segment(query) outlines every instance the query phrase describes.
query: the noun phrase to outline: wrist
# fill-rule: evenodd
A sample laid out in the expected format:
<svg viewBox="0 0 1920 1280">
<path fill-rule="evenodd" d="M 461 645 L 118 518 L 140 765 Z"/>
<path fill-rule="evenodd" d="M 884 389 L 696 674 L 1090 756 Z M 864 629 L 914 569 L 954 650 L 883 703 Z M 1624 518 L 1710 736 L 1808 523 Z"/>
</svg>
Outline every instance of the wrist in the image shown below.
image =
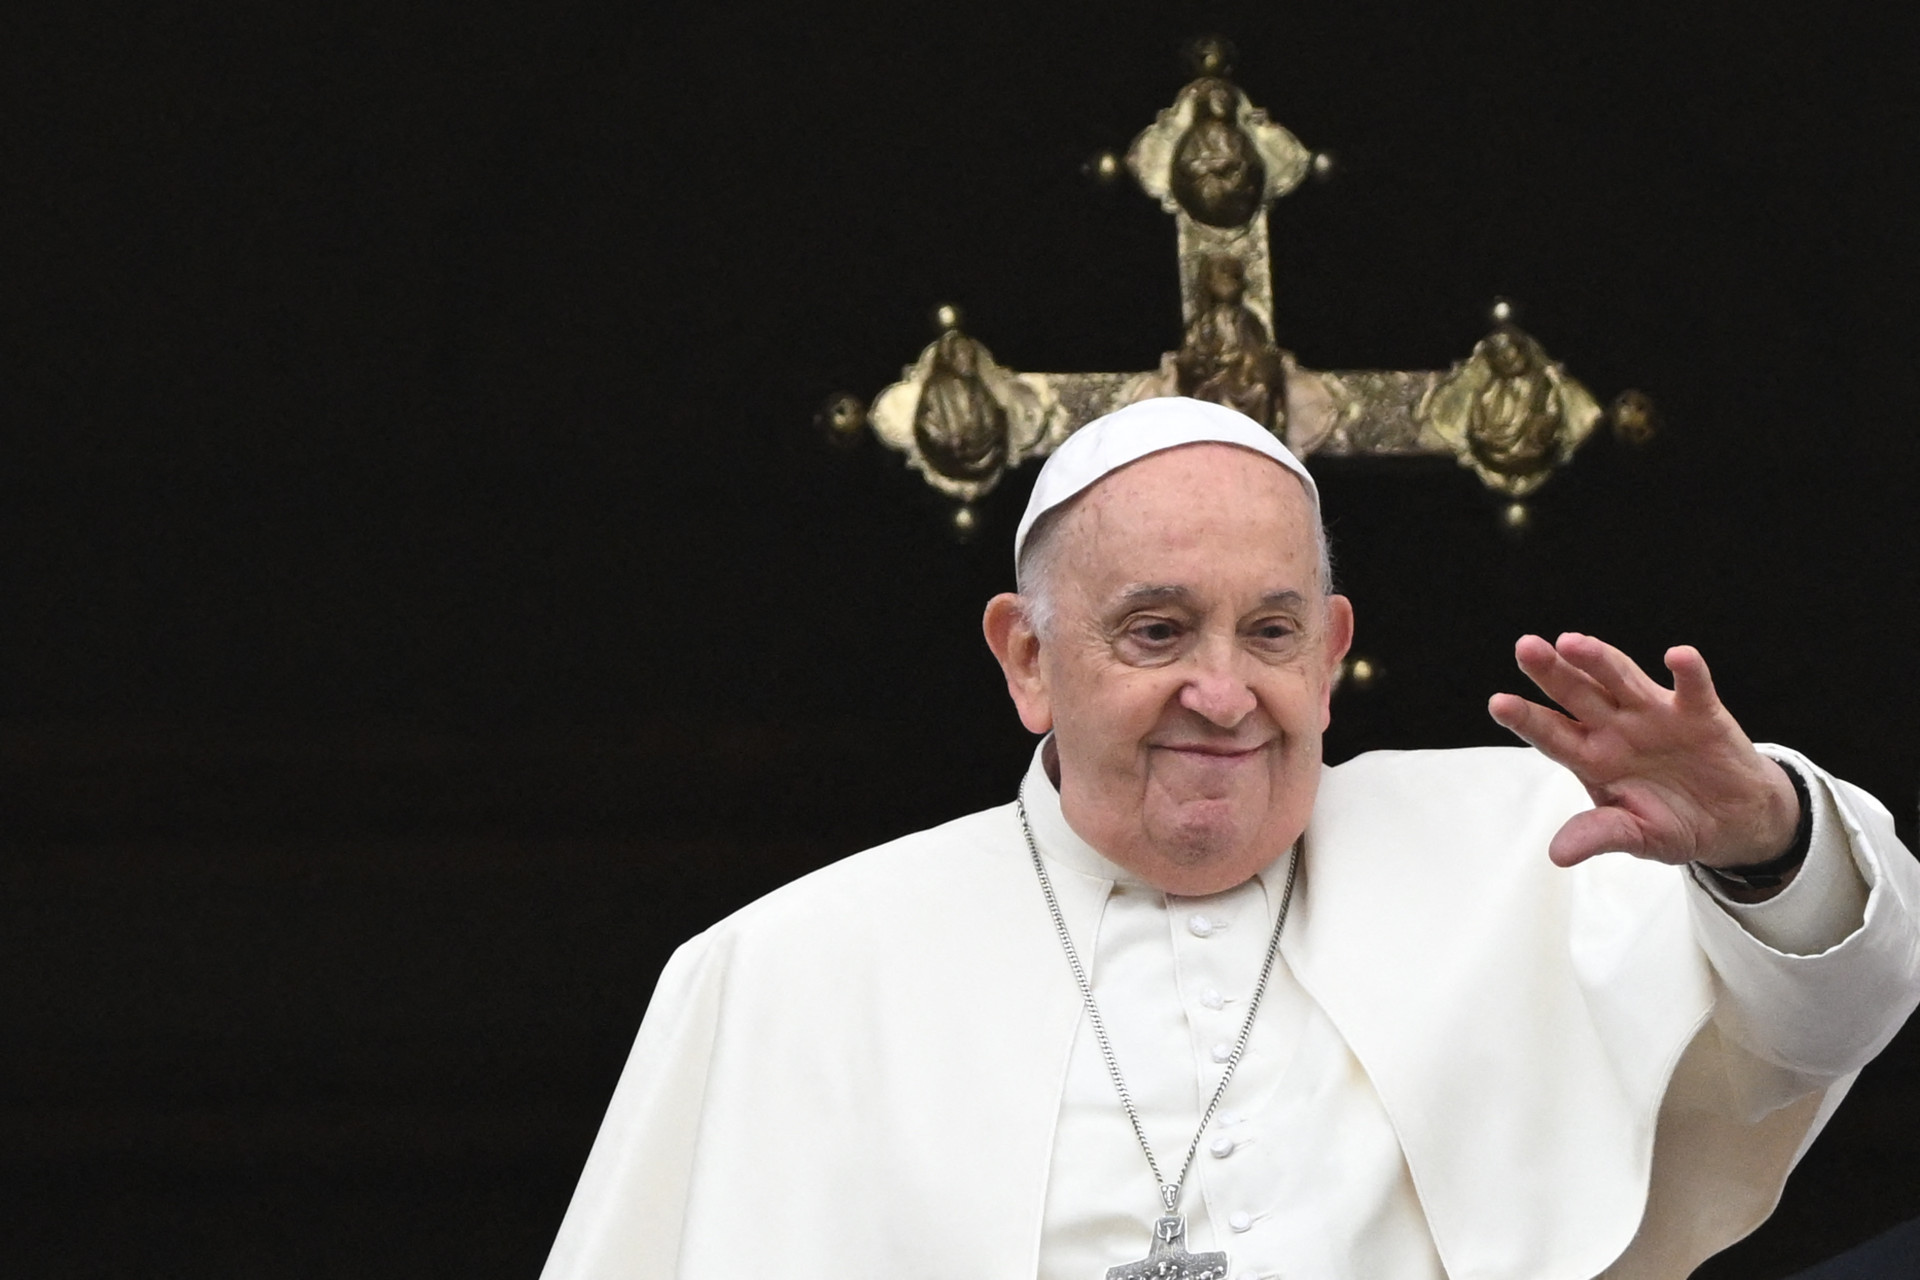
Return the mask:
<svg viewBox="0 0 1920 1280">
<path fill-rule="evenodd" d="M 1697 863 L 1722 886 L 1742 890 L 1777 890 L 1797 872 L 1810 851 L 1812 830 L 1812 802 L 1807 783 L 1797 770 L 1775 760 L 1775 765 L 1784 773 L 1792 788 L 1797 806 L 1796 826 L 1785 853 L 1765 861 L 1731 866 L 1715 866 Z"/>
</svg>

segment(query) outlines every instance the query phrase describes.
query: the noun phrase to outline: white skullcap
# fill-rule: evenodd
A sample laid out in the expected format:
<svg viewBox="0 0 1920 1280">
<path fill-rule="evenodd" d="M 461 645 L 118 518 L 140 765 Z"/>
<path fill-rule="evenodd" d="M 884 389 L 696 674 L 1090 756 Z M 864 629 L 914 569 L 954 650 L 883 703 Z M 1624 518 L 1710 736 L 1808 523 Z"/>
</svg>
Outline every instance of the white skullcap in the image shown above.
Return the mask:
<svg viewBox="0 0 1920 1280">
<path fill-rule="evenodd" d="M 1053 452 L 1040 471 L 1013 541 L 1016 568 L 1029 532 L 1044 513 L 1067 502 L 1114 471 L 1151 454 L 1195 443 L 1221 443 L 1242 447 L 1264 455 L 1301 477 L 1319 521 L 1319 497 L 1316 484 L 1304 465 L 1269 431 L 1239 412 L 1218 404 L 1182 397 L 1158 397 L 1137 402 L 1094 420 L 1072 434 Z"/>
</svg>

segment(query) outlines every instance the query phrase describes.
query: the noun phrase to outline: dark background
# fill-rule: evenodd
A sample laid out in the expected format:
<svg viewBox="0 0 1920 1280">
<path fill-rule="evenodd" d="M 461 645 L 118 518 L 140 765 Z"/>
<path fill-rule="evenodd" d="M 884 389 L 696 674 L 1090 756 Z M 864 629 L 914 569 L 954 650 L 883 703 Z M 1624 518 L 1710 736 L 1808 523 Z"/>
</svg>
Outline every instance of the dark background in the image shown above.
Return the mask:
<svg viewBox="0 0 1920 1280">
<path fill-rule="evenodd" d="M 1450 462 L 1319 466 L 1343 577 L 1381 682 L 1339 694 L 1329 752 L 1500 741 L 1483 712 L 1521 630 L 1589 629 L 1654 665 L 1668 643 L 1698 643 L 1753 736 L 1792 743 L 1886 799 L 1911 843 L 1920 760 L 1911 294 L 1915 68 L 1895 33 L 1800 8 L 1674 4 L 1417 6 L 1315 1 L 1147 12 L 1010 5 L 781 9 L 719 2 L 673 15 L 582 6 L 303 5 L 113 12 L 77 5 L 0 16 L 0 849 L 0 1271 L 27 1276 L 531 1276 L 539 1267 L 662 959 L 679 939 L 772 885 L 867 843 L 1006 797 L 1029 750 L 976 633 L 980 604 L 1009 581 L 1007 546 L 1031 473 L 990 499 L 973 544 L 948 537 L 943 507 L 876 442 L 836 451 L 809 420 L 828 392 L 874 393 L 930 338 L 930 307 L 954 301 L 1001 361 L 1027 369 L 1144 369 L 1180 339 L 1171 221 L 1131 186 L 1100 191 L 1078 169 L 1097 148 L 1125 146 L 1186 80 L 1181 41 L 1207 29 L 1233 36 L 1252 98 L 1340 168 L 1274 210 L 1278 335 L 1309 367 L 1441 367 L 1469 351 L 1496 294 L 1604 400 L 1631 385 L 1655 397 L 1665 429 L 1638 452 L 1598 436 L 1538 498 L 1528 537 L 1502 535 L 1496 502 Z M 1702 1274 L 1774 1278 L 1920 1213 L 1920 1039 L 1907 1034 L 1867 1073 L 1764 1230 Z"/>
</svg>

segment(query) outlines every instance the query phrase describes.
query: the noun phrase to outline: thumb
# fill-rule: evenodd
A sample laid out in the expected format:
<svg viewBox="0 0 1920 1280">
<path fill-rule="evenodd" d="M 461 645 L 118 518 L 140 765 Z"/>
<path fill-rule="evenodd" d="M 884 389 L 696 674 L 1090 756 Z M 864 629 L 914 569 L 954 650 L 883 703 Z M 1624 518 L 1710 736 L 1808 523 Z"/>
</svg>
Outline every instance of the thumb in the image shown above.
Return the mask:
<svg viewBox="0 0 1920 1280">
<path fill-rule="evenodd" d="M 1616 851 L 1636 854 L 1642 851 L 1641 837 L 1636 823 L 1625 811 L 1611 807 L 1600 807 L 1577 814 L 1566 822 L 1549 842 L 1549 857 L 1557 866 L 1570 867 L 1599 854 Z"/>
</svg>

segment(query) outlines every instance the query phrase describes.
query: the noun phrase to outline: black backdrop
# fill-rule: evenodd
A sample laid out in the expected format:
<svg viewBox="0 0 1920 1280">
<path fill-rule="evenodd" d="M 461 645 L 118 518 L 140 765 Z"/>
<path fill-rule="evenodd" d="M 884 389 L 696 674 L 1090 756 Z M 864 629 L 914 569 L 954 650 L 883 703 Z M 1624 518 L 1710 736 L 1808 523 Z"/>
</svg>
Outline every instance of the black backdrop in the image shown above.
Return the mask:
<svg viewBox="0 0 1920 1280">
<path fill-rule="evenodd" d="M 538 1266 L 660 961 L 674 942 L 771 885 L 867 842 L 1004 798 L 1028 750 L 976 633 L 979 605 L 1010 578 L 1005 547 L 1030 475 L 990 499 L 974 543 L 948 538 L 942 507 L 881 448 L 832 449 L 809 419 L 830 391 L 875 392 L 928 340 L 930 307 L 954 301 L 1000 359 L 1024 369 L 1140 369 L 1179 341 L 1171 221 L 1130 186 L 1103 192 L 1078 172 L 1094 150 L 1125 145 L 1185 80 L 1180 43 L 1206 29 L 1233 37 L 1251 96 L 1339 168 L 1274 210 L 1279 337 L 1312 367 L 1437 367 L 1467 352 L 1495 295 L 1603 398 L 1632 385 L 1655 397 L 1665 430 L 1643 451 L 1598 438 L 1539 497 L 1527 537 L 1503 536 L 1495 502 L 1451 463 L 1320 466 L 1342 576 L 1382 681 L 1339 696 L 1329 752 L 1500 741 L 1483 712 L 1521 630 L 1589 629 L 1653 664 L 1669 642 L 1698 643 L 1754 736 L 1793 743 L 1886 799 L 1911 842 L 1920 758 L 1914 654 L 1920 448 L 1910 418 L 1913 70 L 1891 33 L 1802 10 L 1639 2 L 1605 6 L 1225 5 L 1189 10 L 711 4 L 674 15 L 578 6 L 289 6 L 116 14 L 79 5 L 0 18 L 6 200 L 0 343 L 0 999 L 0 1165 L 21 1216 L 0 1254 L 21 1275 L 530 1275 Z M 1868 1074 L 1764 1231 L 1708 1272 L 1775 1277 L 1920 1212 L 1920 1043 L 1908 1035 Z"/>
</svg>

